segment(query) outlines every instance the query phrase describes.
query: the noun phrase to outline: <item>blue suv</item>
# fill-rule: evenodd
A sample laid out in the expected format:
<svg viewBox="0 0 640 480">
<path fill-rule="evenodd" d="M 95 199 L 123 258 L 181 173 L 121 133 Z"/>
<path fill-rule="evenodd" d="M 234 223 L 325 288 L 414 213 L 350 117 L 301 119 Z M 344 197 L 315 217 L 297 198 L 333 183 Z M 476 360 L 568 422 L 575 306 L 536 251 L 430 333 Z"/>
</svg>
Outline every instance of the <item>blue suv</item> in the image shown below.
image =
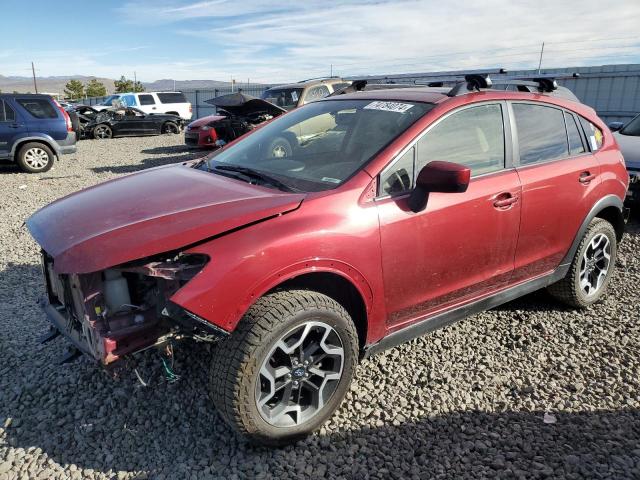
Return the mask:
<svg viewBox="0 0 640 480">
<path fill-rule="evenodd" d="M 49 95 L 27 94 L 0 94 L 0 159 L 15 161 L 23 171 L 31 173 L 44 172 L 51 168 L 57 156 L 76 152 L 76 134 L 73 129 L 69 115 Z"/>
</svg>

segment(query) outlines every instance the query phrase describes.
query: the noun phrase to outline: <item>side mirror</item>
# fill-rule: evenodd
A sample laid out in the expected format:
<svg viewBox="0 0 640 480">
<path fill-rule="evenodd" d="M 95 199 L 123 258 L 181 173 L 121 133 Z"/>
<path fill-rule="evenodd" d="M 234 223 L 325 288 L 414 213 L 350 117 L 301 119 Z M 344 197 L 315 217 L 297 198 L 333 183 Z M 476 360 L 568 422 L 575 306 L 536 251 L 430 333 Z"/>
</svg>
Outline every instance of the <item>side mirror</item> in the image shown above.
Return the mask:
<svg viewBox="0 0 640 480">
<path fill-rule="evenodd" d="M 621 130 L 624 125 L 624 123 L 622 122 L 612 122 L 608 124 L 608 126 L 611 131 L 617 131 Z"/>
<path fill-rule="evenodd" d="M 438 161 L 432 161 L 423 167 L 419 173 L 416 181 L 416 185 L 409 198 L 409 205 L 412 211 L 418 212 L 426 208 L 429 192 L 456 193 L 461 193 L 466 191 L 470 182 L 471 172 L 469 168 L 462 165 L 450 162 Z"/>
</svg>

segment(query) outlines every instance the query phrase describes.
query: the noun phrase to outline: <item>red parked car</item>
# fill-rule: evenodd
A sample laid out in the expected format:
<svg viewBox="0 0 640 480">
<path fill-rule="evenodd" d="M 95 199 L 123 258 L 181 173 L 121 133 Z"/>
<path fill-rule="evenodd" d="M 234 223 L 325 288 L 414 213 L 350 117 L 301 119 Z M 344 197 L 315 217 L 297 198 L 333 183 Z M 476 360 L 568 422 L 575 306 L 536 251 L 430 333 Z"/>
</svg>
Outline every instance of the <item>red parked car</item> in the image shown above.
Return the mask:
<svg viewBox="0 0 640 480">
<path fill-rule="evenodd" d="M 231 426 L 254 441 L 276 445 L 299 438 L 319 427 L 342 402 L 359 359 L 543 287 L 573 307 L 587 307 L 602 298 L 611 277 L 625 222 L 623 204 L 628 182 L 624 161 L 609 129 L 588 106 L 547 94 L 459 88 L 452 90 L 423 87 L 350 93 L 313 102 L 276 119 L 198 162 L 160 167 L 113 180 L 56 201 L 34 214 L 26 224 L 42 249 L 48 299 L 45 307 L 48 319 L 82 351 L 104 364 L 156 344 L 191 336 L 202 341 L 218 342 L 211 360 L 210 387 L 215 406 Z M 268 147 L 275 141 L 290 142 L 291 157 L 275 159 Z"/>
</svg>

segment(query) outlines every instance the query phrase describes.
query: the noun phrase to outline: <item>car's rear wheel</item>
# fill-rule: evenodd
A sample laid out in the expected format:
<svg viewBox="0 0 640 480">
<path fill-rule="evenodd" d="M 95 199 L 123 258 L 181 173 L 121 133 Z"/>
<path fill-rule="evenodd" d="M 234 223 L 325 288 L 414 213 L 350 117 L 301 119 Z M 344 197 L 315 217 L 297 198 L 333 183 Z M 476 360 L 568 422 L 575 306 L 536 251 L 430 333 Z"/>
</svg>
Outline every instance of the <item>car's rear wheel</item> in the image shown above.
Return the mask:
<svg viewBox="0 0 640 480">
<path fill-rule="evenodd" d="M 174 122 L 170 121 L 163 123 L 162 129 L 162 133 L 165 134 L 177 134 L 181 131 L 180 130 L 179 126 Z"/>
<path fill-rule="evenodd" d="M 217 347 L 212 364 L 210 388 L 213 401 L 224 420 L 239 433 L 258 443 L 277 445 L 294 441 L 309 434 L 327 420 L 339 405 L 348 389 L 357 361 L 358 343 L 356 330 L 348 314 L 343 307 L 331 298 L 316 292 L 301 290 L 275 292 L 257 301 L 245 315 L 232 335 Z"/>
<path fill-rule="evenodd" d="M 567 274 L 562 280 L 548 287 L 548 291 L 556 298 L 573 307 L 585 308 L 600 300 L 606 291 L 614 270 L 617 252 L 617 239 L 615 230 L 609 222 L 600 218 L 594 218 L 591 222 L 577 249 Z"/>
<path fill-rule="evenodd" d="M 26 143 L 26 144 L 20 148 L 17 158 L 17 163 L 22 170 L 29 173 L 33 173 L 46 172 L 52 168 L 54 160 L 54 155 L 51 149 L 47 146 L 36 142 Z"/>
<path fill-rule="evenodd" d="M 112 130 L 108 125 L 104 124 L 100 124 L 93 128 L 93 135 L 94 139 L 98 139 L 99 140 L 104 139 L 108 139 L 112 138 L 113 135 Z"/>
</svg>

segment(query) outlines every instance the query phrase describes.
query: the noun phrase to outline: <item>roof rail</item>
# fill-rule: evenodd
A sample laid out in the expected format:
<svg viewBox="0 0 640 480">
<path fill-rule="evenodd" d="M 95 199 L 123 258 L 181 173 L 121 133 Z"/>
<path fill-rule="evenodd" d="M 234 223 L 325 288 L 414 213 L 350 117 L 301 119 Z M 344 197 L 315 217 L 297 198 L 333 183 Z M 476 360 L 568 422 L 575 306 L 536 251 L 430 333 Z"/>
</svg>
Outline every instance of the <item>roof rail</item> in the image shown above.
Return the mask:
<svg viewBox="0 0 640 480">
<path fill-rule="evenodd" d="M 557 80 L 560 79 L 579 78 L 580 74 L 576 72 L 569 75 L 542 75 L 515 77 L 508 77 L 503 79 L 509 82 L 509 80 L 533 82 L 538 85 L 538 89 L 542 92 L 552 92 L 558 88 Z"/>
<path fill-rule="evenodd" d="M 322 76 L 320 77 L 316 77 L 298 81 L 298 82 L 295 83 L 303 83 L 314 80 L 327 80 L 341 78 L 338 76 Z"/>
</svg>

